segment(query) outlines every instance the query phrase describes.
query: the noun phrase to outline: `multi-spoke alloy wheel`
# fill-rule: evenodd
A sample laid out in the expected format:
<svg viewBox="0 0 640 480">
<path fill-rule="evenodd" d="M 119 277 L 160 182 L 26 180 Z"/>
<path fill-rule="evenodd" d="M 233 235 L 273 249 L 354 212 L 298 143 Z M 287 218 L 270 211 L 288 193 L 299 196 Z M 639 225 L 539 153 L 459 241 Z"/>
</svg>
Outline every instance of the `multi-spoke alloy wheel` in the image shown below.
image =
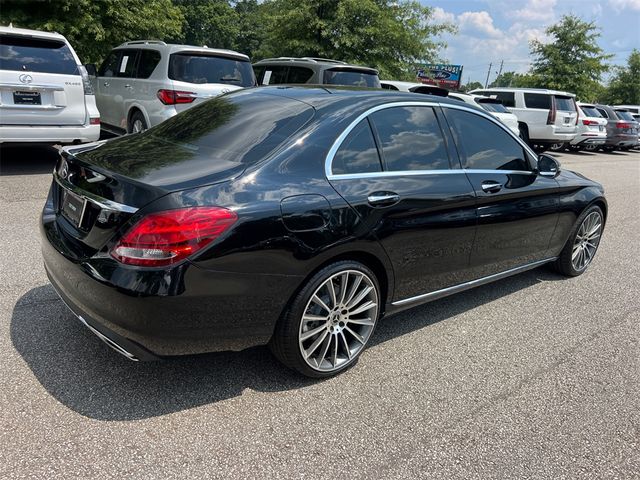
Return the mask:
<svg viewBox="0 0 640 480">
<path fill-rule="evenodd" d="M 316 289 L 306 306 L 299 329 L 299 343 L 300 351 L 306 363 L 313 369 L 328 372 L 336 370 L 353 360 L 365 346 L 374 328 L 379 308 L 378 294 L 372 279 L 359 270 L 345 270 L 331 276 Z"/>
<path fill-rule="evenodd" d="M 602 229 L 602 215 L 597 211 L 591 211 L 584 219 L 577 232 L 573 245 L 571 258 L 573 267 L 576 271 L 581 271 L 585 269 L 592 260 L 596 252 L 600 240 Z"/>
<path fill-rule="evenodd" d="M 277 324 L 269 345 L 275 356 L 286 365 L 307 376 L 320 378 L 332 376 L 348 368 L 355 363 L 366 347 L 371 336 L 375 329 L 381 311 L 383 299 L 377 277 L 372 270 L 360 262 L 349 260 L 340 260 L 323 268 L 306 281 L 299 291 L 290 301 Z"/>
</svg>

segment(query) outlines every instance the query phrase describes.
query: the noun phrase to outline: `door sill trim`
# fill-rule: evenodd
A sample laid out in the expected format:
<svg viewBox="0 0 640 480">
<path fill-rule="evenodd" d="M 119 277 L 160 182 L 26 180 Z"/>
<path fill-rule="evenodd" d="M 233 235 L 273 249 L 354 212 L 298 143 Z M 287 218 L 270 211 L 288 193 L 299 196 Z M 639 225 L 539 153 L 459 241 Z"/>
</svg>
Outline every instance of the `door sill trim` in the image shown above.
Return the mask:
<svg viewBox="0 0 640 480">
<path fill-rule="evenodd" d="M 404 306 L 415 303 L 424 303 L 435 300 L 460 292 L 517 274 L 530 270 L 550 262 L 555 261 L 558 257 L 551 257 L 546 259 L 527 264 L 501 272 L 453 286 L 412 297 L 392 302 L 392 306 Z"/>
</svg>

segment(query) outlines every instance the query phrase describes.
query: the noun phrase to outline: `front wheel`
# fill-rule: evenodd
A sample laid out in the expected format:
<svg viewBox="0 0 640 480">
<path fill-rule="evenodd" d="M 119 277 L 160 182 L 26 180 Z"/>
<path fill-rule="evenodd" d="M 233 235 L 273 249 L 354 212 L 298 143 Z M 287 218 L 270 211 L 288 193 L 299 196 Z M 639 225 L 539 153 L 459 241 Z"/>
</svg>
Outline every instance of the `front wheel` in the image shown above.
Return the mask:
<svg viewBox="0 0 640 480">
<path fill-rule="evenodd" d="M 563 250 L 555 263 L 556 269 L 561 273 L 568 276 L 577 276 L 582 274 L 587 268 L 594 258 L 600 242 L 604 224 L 604 218 L 602 210 L 598 206 L 594 205 L 585 210 L 580 216 Z"/>
<path fill-rule="evenodd" d="M 340 261 L 325 267 L 311 278 L 296 296 L 279 321 L 270 344 L 270 348 L 276 357 L 287 366 L 309 377 L 321 378 L 332 376 L 348 368 L 355 363 L 365 348 L 375 328 L 379 316 L 381 297 L 379 285 L 375 275 L 369 268 L 359 262 L 349 261 Z"/>
</svg>

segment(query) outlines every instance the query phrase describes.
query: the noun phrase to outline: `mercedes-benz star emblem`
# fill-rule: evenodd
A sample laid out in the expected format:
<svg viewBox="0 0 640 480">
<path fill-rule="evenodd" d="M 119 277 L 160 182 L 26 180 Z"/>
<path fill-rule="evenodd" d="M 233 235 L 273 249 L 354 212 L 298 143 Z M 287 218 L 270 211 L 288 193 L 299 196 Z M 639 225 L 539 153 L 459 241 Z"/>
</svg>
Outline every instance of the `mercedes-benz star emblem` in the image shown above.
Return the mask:
<svg viewBox="0 0 640 480">
<path fill-rule="evenodd" d="M 31 75 L 26 74 L 22 74 L 19 76 L 19 80 L 21 83 L 28 84 L 32 83 L 33 79 Z"/>
</svg>

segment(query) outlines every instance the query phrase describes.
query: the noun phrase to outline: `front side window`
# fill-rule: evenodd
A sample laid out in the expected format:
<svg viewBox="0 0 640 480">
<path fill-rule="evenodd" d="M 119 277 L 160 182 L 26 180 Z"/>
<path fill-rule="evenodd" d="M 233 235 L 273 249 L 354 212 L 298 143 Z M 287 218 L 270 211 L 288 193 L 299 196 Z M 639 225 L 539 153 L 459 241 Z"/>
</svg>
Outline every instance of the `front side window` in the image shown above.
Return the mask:
<svg viewBox="0 0 640 480">
<path fill-rule="evenodd" d="M 188 53 L 175 53 L 170 56 L 169 62 L 168 77 L 172 80 L 196 84 L 227 84 L 242 87 L 250 87 L 255 85 L 255 78 L 250 62 L 229 57 L 187 52 Z"/>
<path fill-rule="evenodd" d="M 378 134 L 385 170 L 392 171 L 433 170 L 450 169 L 450 164 L 444 138 L 434 111 L 431 107 L 411 106 L 409 107 L 394 107 L 374 112 L 370 117 Z"/>
<path fill-rule="evenodd" d="M 358 173 L 377 172 L 381 171 L 381 166 L 379 157 L 374 138 L 369 123 L 368 119 L 363 119 L 349 134 L 345 139 L 336 153 L 334 157 L 331 170 L 333 174 L 349 174 Z"/>
<path fill-rule="evenodd" d="M 525 104 L 527 108 L 538 109 L 551 109 L 551 95 L 546 94 L 530 93 L 524 93 L 524 98 Z"/>
<path fill-rule="evenodd" d="M 380 83 L 378 75 L 368 70 L 336 68 L 334 69 L 329 69 L 324 71 L 323 76 L 323 83 L 325 84 L 366 87 L 376 88 L 380 88 Z"/>
<path fill-rule="evenodd" d="M 120 62 L 120 51 L 112 51 L 102 64 L 98 73 L 98 76 L 103 77 L 112 77 L 116 76 Z"/>
<path fill-rule="evenodd" d="M 57 40 L 41 39 L 9 35 L 0 35 L 0 69 L 17 71 L 73 75 L 78 75 L 77 63 L 70 49 L 66 43 Z"/>
<path fill-rule="evenodd" d="M 530 171 L 523 147 L 510 135 L 502 128 L 486 118 L 469 112 L 448 108 L 444 110 L 463 163 L 463 168 L 470 169 Z"/>
</svg>

